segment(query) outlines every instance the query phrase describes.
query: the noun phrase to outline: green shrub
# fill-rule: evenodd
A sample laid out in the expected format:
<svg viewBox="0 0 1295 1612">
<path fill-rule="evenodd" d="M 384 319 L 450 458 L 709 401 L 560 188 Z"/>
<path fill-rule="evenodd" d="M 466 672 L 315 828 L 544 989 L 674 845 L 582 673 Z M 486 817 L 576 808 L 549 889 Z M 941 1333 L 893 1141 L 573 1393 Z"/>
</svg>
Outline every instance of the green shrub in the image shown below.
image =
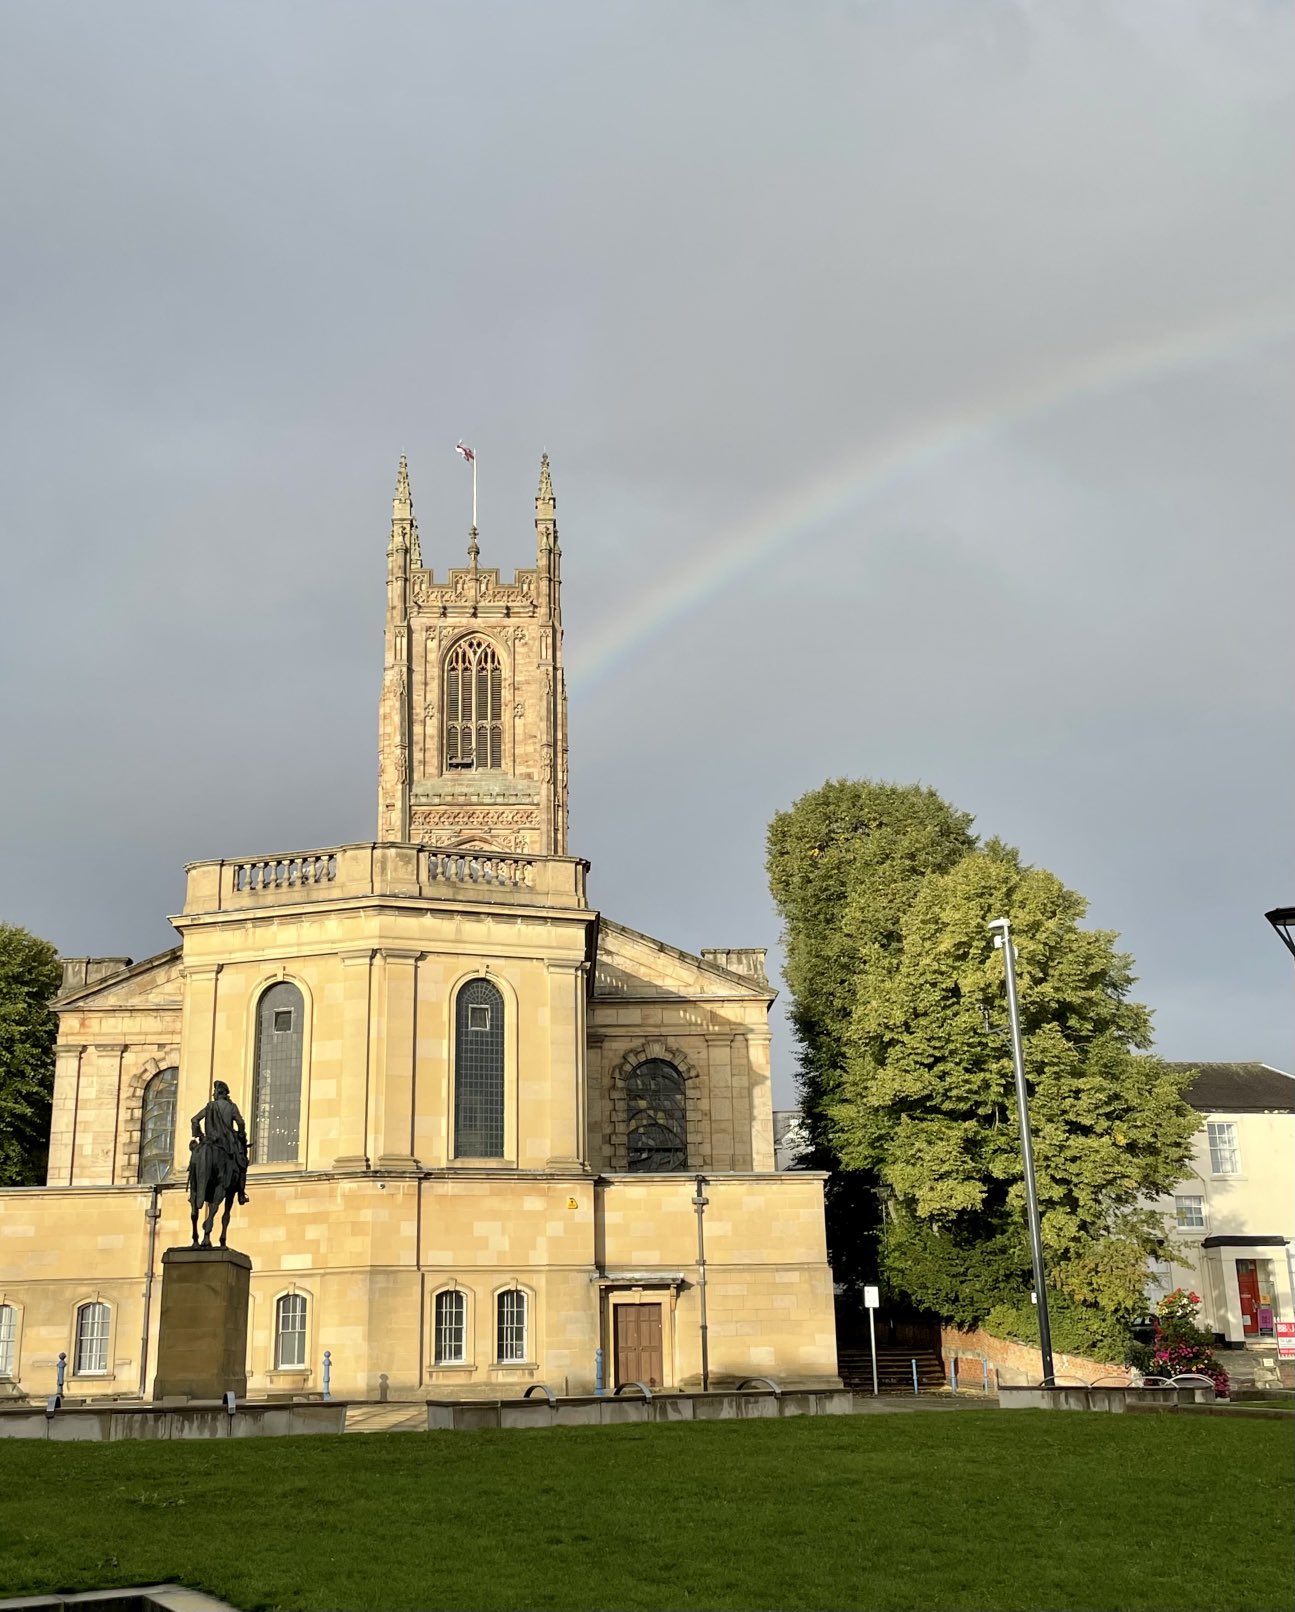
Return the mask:
<svg viewBox="0 0 1295 1612">
<path fill-rule="evenodd" d="M 1135 1344 L 1127 1324 L 1120 1319 L 1090 1306 L 1080 1305 L 1060 1294 L 1049 1293 L 1049 1313 L 1052 1347 L 1057 1352 L 1083 1356 L 1103 1363 L 1124 1364 Z M 1029 1344 L 1039 1344 L 1038 1308 L 1028 1300 L 1023 1304 L 999 1304 L 992 1309 L 983 1323 L 985 1330 L 994 1335 Z"/>
</svg>

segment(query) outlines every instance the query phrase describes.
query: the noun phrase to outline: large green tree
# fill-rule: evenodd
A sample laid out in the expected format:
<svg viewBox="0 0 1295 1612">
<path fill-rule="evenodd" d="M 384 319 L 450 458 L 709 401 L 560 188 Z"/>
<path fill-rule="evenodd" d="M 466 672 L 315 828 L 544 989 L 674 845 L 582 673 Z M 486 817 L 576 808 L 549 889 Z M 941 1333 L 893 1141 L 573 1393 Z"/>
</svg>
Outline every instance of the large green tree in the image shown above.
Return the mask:
<svg viewBox="0 0 1295 1612">
<path fill-rule="evenodd" d="M 1023 1037 L 1044 1245 L 1051 1283 L 1075 1302 L 1119 1315 L 1143 1307 L 1147 1256 L 1164 1251 L 1164 1222 L 1140 1204 L 1181 1180 L 1198 1118 L 1181 1096 L 1189 1078 L 1150 1054 L 1150 1013 L 1131 997 L 1132 964 L 1110 931 L 1085 929 L 1086 902 L 1048 871 L 1024 866 L 1014 850 L 992 841 L 946 872 L 927 877 L 905 917 L 898 967 L 863 978 L 849 1029 L 845 1080 L 830 1115 L 832 1136 L 844 1165 L 875 1171 L 893 1207 L 884 1263 L 912 1296 L 952 1314 L 954 1291 L 983 1285 L 985 1260 L 1003 1256 L 1006 1282 L 1015 1243 L 1024 1275 L 1024 1184 L 1000 953 L 995 952 L 987 923 L 1009 916 L 1017 951 Z"/>
<path fill-rule="evenodd" d="M 0 1185 L 31 1185 L 43 1182 L 47 1160 L 57 1020 L 50 1004 L 61 982 L 61 969 L 56 948 L 21 928 L 0 923 Z"/>
<path fill-rule="evenodd" d="M 865 968 L 877 973 L 897 964 L 904 917 L 927 874 L 951 869 L 974 844 L 970 816 L 951 807 L 931 788 L 840 778 L 808 793 L 771 822 L 768 837 L 768 868 L 772 892 L 784 922 L 785 973 L 791 994 L 791 1016 L 798 1043 L 801 1108 L 810 1145 L 804 1164 L 830 1171 L 826 1197 L 828 1251 L 838 1280 L 854 1289 L 877 1278 L 876 1236 L 879 1217 L 876 1171 L 843 1166 L 833 1132 L 831 1109 L 840 1094 L 848 1059 L 850 1025 Z"/>
<path fill-rule="evenodd" d="M 977 845 L 967 818 L 929 789 L 837 781 L 805 797 L 770 826 L 769 863 L 773 892 L 784 919 L 793 1022 L 800 1042 L 802 1098 L 819 1163 L 835 1170 L 829 1194 L 829 1244 L 840 1275 L 857 1278 L 865 1264 L 851 1244 L 877 1230 L 877 1201 L 885 1205 L 879 1264 L 891 1286 L 920 1305 L 962 1322 L 980 1320 L 996 1305 L 1028 1300 L 1029 1274 L 1020 1147 L 1001 963 L 987 926 L 992 917 L 1011 917 L 1017 950 L 1031 1111 L 1050 1282 L 1078 1309 L 1114 1316 L 1141 1308 L 1147 1255 L 1163 1248 L 1163 1224 L 1138 1203 L 1180 1179 L 1197 1118 L 1180 1097 L 1186 1079 L 1149 1054 L 1150 1013 L 1131 998 L 1132 966 L 1111 932 L 1083 929 L 1083 898 L 997 841 Z"/>
<path fill-rule="evenodd" d="M 949 806 L 932 788 L 838 778 L 809 793 L 774 818 L 768 831 L 767 862 L 772 893 L 784 922 L 785 975 L 791 994 L 791 1016 L 800 1048 L 802 1110 L 812 1142 L 820 1147 L 826 1140 L 826 1105 L 839 1089 L 847 1058 L 850 1025 L 864 968 L 881 969 L 899 952 L 904 918 L 927 874 L 951 869 L 975 843 L 970 816 Z"/>
</svg>

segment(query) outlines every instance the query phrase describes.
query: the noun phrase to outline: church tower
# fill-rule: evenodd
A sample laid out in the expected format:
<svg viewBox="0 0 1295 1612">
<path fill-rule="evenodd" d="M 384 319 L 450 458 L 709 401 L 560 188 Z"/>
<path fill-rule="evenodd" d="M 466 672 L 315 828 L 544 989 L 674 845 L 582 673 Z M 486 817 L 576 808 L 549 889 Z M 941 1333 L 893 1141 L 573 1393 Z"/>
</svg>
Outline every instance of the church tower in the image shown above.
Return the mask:
<svg viewBox="0 0 1295 1612">
<path fill-rule="evenodd" d="M 536 565 L 501 583 L 498 569 L 479 566 L 478 530 L 470 529 L 467 567 L 451 569 L 442 583 L 423 564 L 405 458 L 400 459 L 388 550 L 384 672 L 379 714 L 378 838 L 388 842 L 415 842 L 437 847 L 562 856 L 567 855 L 567 711 L 562 658 L 561 579 L 555 503 L 547 454 L 542 459 L 535 505 Z"/>
</svg>

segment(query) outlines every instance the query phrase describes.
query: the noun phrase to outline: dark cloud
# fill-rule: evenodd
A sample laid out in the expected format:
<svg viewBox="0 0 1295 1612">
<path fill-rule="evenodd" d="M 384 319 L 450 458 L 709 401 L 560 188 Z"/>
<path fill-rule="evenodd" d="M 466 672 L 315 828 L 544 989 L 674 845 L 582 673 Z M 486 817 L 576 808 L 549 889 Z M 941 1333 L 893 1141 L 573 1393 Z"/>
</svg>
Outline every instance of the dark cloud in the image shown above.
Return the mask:
<svg viewBox="0 0 1295 1612">
<path fill-rule="evenodd" d="M 830 774 L 927 780 L 1091 897 L 1093 920 L 1124 932 L 1168 1053 L 1290 1062 L 1288 966 L 1260 913 L 1295 894 L 1289 875 L 1291 492 L 1295 121 L 1293 13 L 1262 3 L 825 5 L 817 6 L 11 4 L 0 12 L 0 182 L 4 190 L 0 667 L 5 679 L 2 911 L 77 953 L 162 947 L 186 859 L 358 839 L 374 831 L 374 734 L 388 497 L 397 453 L 408 451 L 426 556 L 442 570 L 466 544 L 467 486 L 451 445 L 463 434 L 480 452 L 484 558 L 527 564 L 537 453 L 552 452 L 563 533 L 573 687 L 573 837 L 609 913 L 685 945 L 763 943 L 776 934 L 760 867 L 767 817 Z M 790 534 L 693 610 L 675 609 L 642 638 L 637 605 L 656 586 L 685 595 L 709 558 L 891 438 L 917 445 L 904 472 Z M 630 636 L 632 652 L 610 662 L 580 649 Z"/>
</svg>

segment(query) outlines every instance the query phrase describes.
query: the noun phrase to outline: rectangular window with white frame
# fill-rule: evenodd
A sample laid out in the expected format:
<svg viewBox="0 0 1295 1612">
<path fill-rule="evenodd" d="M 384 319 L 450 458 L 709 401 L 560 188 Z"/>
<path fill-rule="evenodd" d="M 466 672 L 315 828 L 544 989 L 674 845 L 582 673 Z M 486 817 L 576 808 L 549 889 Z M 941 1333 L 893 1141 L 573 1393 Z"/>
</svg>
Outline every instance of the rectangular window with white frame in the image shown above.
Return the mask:
<svg viewBox="0 0 1295 1612">
<path fill-rule="evenodd" d="M 519 1290 L 506 1290 L 497 1296 L 497 1361 L 501 1363 L 513 1363 L 526 1361 L 527 1355 L 527 1295 Z"/>
<path fill-rule="evenodd" d="M 307 1301 L 304 1295 L 296 1293 L 279 1297 L 276 1307 L 276 1329 L 275 1368 L 281 1370 L 300 1370 L 306 1368 L 306 1339 Z"/>
<path fill-rule="evenodd" d="M 80 1306 L 77 1313 L 73 1371 L 76 1376 L 98 1376 L 107 1374 L 110 1324 L 110 1312 L 107 1304 L 96 1301 Z"/>
<path fill-rule="evenodd" d="M 0 1378 L 10 1378 L 14 1376 L 17 1313 L 15 1307 L 8 1304 L 0 1305 Z"/>
<path fill-rule="evenodd" d="M 434 1364 L 439 1365 L 456 1365 L 465 1363 L 466 1303 L 465 1295 L 459 1290 L 448 1290 L 437 1293 L 435 1303 L 435 1347 Z"/>
<path fill-rule="evenodd" d="M 1210 1121 L 1206 1124 L 1212 1174 L 1222 1176 L 1240 1175 L 1240 1162 L 1235 1123 Z"/>
<path fill-rule="evenodd" d="M 1176 1226 L 1181 1230 L 1203 1230 L 1205 1226 L 1204 1201 L 1201 1195 L 1174 1195 Z"/>
</svg>

